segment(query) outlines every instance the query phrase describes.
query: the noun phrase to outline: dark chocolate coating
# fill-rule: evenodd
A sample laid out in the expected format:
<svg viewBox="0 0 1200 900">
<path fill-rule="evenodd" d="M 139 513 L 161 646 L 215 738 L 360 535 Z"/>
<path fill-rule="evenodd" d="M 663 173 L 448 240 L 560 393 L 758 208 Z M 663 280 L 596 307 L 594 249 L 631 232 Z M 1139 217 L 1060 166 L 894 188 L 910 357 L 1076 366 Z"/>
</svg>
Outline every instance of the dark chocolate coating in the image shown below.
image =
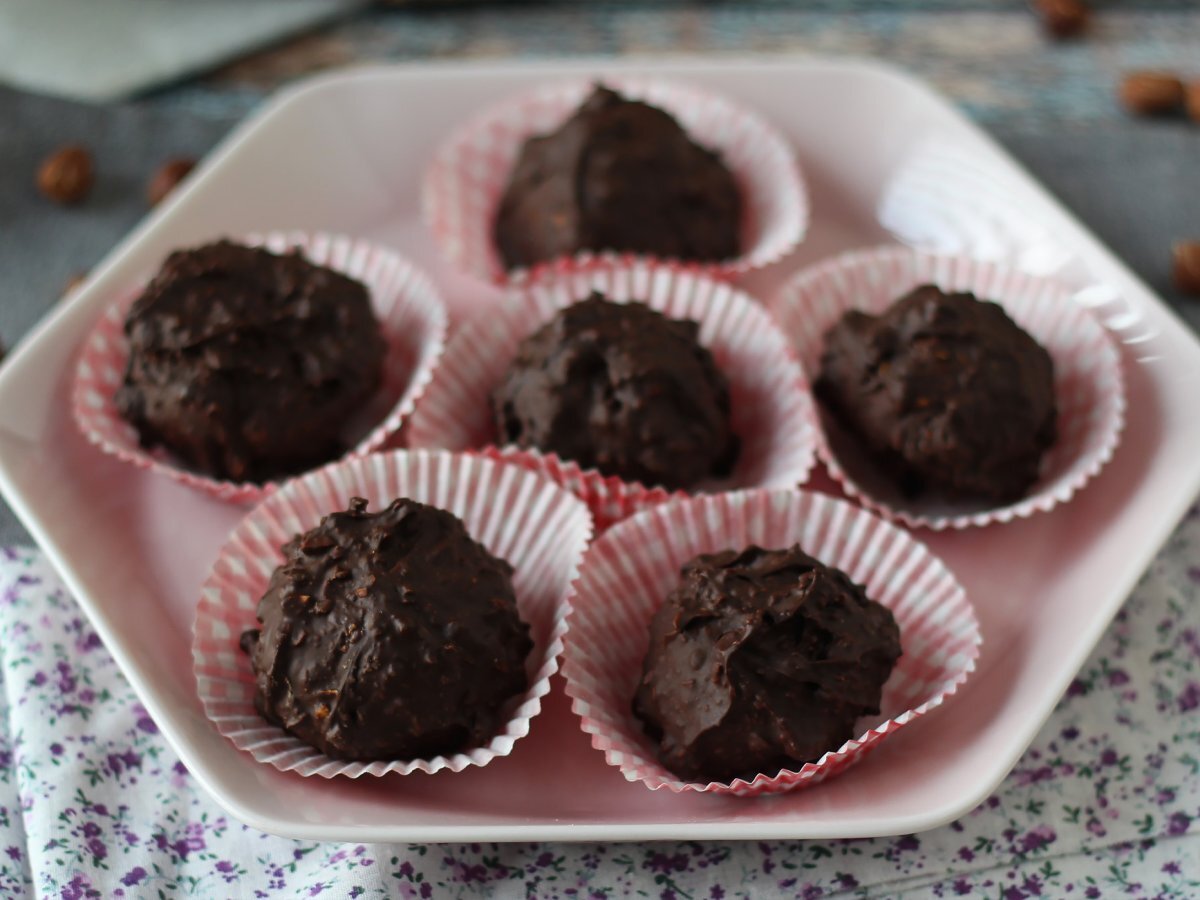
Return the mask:
<svg viewBox="0 0 1200 900">
<path fill-rule="evenodd" d="M 519 619 L 509 566 L 471 538 L 460 519 L 448 512 L 403 498 L 378 513 L 367 513 L 365 500 L 354 499 L 348 511 L 325 516 L 319 525 L 283 547 L 285 562 L 276 569 L 256 611 L 262 629 L 244 633 L 241 646 L 249 653 L 256 680 L 255 706 L 265 718 L 331 757 L 362 760 L 427 758 L 484 745 L 506 721 L 509 700 L 527 689 L 526 659 L 532 648 L 528 626 Z"/>
<path fill-rule="evenodd" d="M 730 428 L 730 397 L 728 384 L 709 351 L 698 343 L 699 324 L 689 320 L 671 320 L 641 303 L 617 304 L 597 295 L 568 307 L 520 344 L 516 358 L 493 394 L 493 408 L 500 442 L 540 449 L 624 480 L 684 489 L 714 475 L 728 474 L 739 445 Z"/>
<path fill-rule="evenodd" d="M 339 457 L 347 447 L 342 431 L 348 420 L 374 396 L 381 382 L 386 346 L 363 283 L 307 261 L 297 251 L 282 256 L 224 241 L 172 253 L 129 311 L 125 326 L 130 351 L 125 379 L 115 398 L 120 413 L 137 428 L 143 444 L 164 446 L 189 467 L 217 478 L 261 482 L 293 474 Z"/>
<path fill-rule="evenodd" d="M 898 628 L 889 610 L 871 600 L 845 574 L 810 557 L 797 546 L 776 551 L 753 547 L 697 556 L 682 567 L 682 579 L 653 617 L 642 676 L 634 701 L 634 711 L 660 745 L 659 758 L 666 767 L 683 779 L 699 782 L 747 779 L 812 762 L 856 736 L 855 723 L 861 716 L 879 713 L 882 688 L 901 652 Z"/>
<path fill-rule="evenodd" d="M 495 239 L 506 268 L 522 267 L 585 250 L 626 251 L 666 258 L 719 261 L 739 255 L 742 198 L 735 179 L 717 154 L 692 142 L 673 117 L 657 108 L 598 86 L 584 104 L 555 132 L 530 138 L 525 144 L 500 204 L 495 226 Z"/>
<path fill-rule="evenodd" d="M 1022 497 L 1038 478 L 1041 458 L 1057 437 L 1053 366 L 1049 354 L 1007 316 L 1000 306 L 965 293 L 947 294 L 928 284 L 915 289 L 877 317 L 851 310 L 828 334 L 814 391 L 827 410 L 909 497 L 927 492 L 947 499 L 1007 502 Z"/>
</svg>

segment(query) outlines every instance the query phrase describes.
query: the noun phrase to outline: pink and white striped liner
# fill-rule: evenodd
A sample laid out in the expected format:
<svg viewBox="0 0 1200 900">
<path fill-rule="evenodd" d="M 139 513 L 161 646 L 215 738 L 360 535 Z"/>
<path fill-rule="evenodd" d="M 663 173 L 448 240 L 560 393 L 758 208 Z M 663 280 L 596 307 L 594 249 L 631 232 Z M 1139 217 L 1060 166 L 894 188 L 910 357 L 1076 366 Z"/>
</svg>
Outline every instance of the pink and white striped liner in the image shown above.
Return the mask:
<svg viewBox="0 0 1200 900">
<path fill-rule="evenodd" d="M 462 770 L 508 754 L 517 740 L 526 735 L 557 670 L 565 624 L 565 597 L 593 532 L 586 508 L 576 498 L 535 474 L 475 456 L 419 451 L 393 451 L 342 461 L 287 483 L 246 516 L 223 546 L 203 586 L 194 624 L 193 659 L 198 692 L 207 716 L 235 746 L 276 769 L 326 777 Z M 514 567 L 514 584 L 520 616 L 530 625 L 534 648 L 527 661 L 530 686 L 515 702 L 508 724 L 484 747 L 430 759 L 362 762 L 332 759 L 264 720 L 253 706 L 254 680 L 248 659 L 238 646 L 240 634 L 257 625 L 256 608 L 274 570 L 282 561 L 281 545 L 317 524 L 323 515 L 347 508 L 351 497 L 365 497 L 373 511 L 402 496 L 450 511 L 462 519 L 473 537 Z"/>
<path fill-rule="evenodd" d="M 505 299 L 462 327 L 451 340 L 433 381 L 408 424 L 407 436 L 410 446 L 460 450 L 477 449 L 494 458 L 507 460 L 544 473 L 586 501 L 599 529 L 671 496 L 664 488 L 624 481 L 535 450 L 494 446 L 495 434 L 489 396 L 514 358 L 518 344 L 562 309 L 597 291 L 615 302 L 641 301 L 671 318 L 696 320 L 700 325 L 699 341 L 709 348 L 730 382 L 734 429 L 742 444 L 732 477 L 700 488 L 714 490 L 730 487 L 792 487 L 805 481 L 813 465 L 816 430 L 811 398 L 802 372 L 785 339 L 761 305 L 733 287 L 671 264 L 642 261 L 622 265 L 596 260 L 573 271 L 545 274 L 521 286 L 510 286 Z"/>
<path fill-rule="evenodd" d="M 419 269 L 389 249 L 353 238 L 319 233 L 275 232 L 264 235 L 250 235 L 244 242 L 279 254 L 298 247 L 308 260 L 361 280 L 367 287 L 388 346 L 383 383 L 376 397 L 350 427 L 348 442 L 354 445 L 347 457 L 365 454 L 382 447 L 399 429 L 430 380 L 445 343 L 447 316 L 434 283 Z M 78 427 L 93 445 L 133 465 L 163 474 L 183 484 L 229 502 L 249 504 L 262 498 L 278 487 L 276 483 L 259 484 L 215 479 L 184 468 L 164 450 L 143 448 L 134 427 L 119 415 L 113 399 L 124 377 L 128 353 L 124 327 L 125 316 L 137 295 L 135 291 L 108 309 L 85 340 L 76 369 L 72 395 L 73 414 Z"/>
<path fill-rule="evenodd" d="M 652 790 L 689 791 L 746 796 L 784 792 L 814 784 L 852 765 L 896 732 L 945 702 L 974 670 L 981 639 L 976 615 L 955 577 L 927 548 L 904 531 L 844 501 L 813 492 L 753 490 L 671 501 L 619 523 L 591 544 L 571 595 L 563 667 L 567 692 L 593 744 L 630 781 L 640 781 Z M 899 624 L 902 655 L 883 690 L 880 718 L 861 721 L 862 734 L 803 767 L 725 784 L 681 781 L 657 761 L 656 747 L 632 712 L 631 702 L 640 677 L 652 615 L 679 581 L 681 565 L 698 554 L 757 544 L 772 549 L 796 544 L 825 563 L 841 569 L 865 588 L 869 597 L 889 608 Z"/>
<path fill-rule="evenodd" d="M 462 125 L 437 151 L 424 180 L 422 201 L 426 223 L 450 263 L 483 279 L 500 283 L 529 277 L 524 269 L 506 273 L 493 240 L 492 230 L 501 197 L 527 137 L 555 130 L 576 110 L 596 83 L 603 83 L 630 98 L 643 100 L 672 114 L 696 142 L 719 153 L 740 184 L 747 209 L 742 228 L 743 254 L 736 258 L 718 263 L 693 263 L 700 270 L 725 278 L 774 263 L 792 252 L 803 239 L 809 223 L 809 196 L 791 145 L 768 121 L 728 99 L 688 85 L 657 79 L 606 77 L 550 84 L 497 105 Z M 533 272 L 571 266 L 570 260 L 534 266 Z M 618 258 L 611 254 L 584 254 L 577 259 Z"/>
<path fill-rule="evenodd" d="M 1042 476 L 1027 497 L 1006 506 L 991 508 L 905 498 L 854 449 L 849 439 L 831 439 L 831 425 L 827 420 L 819 430 L 818 453 L 846 492 L 876 512 L 912 527 L 959 529 L 1027 517 L 1066 502 L 1112 458 L 1124 424 L 1125 388 L 1119 351 L 1112 337 L 1086 309 L 1074 301 L 1071 291 L 1056 281 L 963 256 L 936 256 L 898 247 L 881 247 L 847 253 L 798 273 L 772 301 L 772 312 L 792 342 L 809 378 L 816 378 L 826 332 L 851 308 L 878 313 L 916 286 L 930 282 L 945 290 L 970 291 L 980 299 L 998 302 L 1010 317 L 1048 351 L 1054 363 L 1059 438 L 1042 460 Z"/>
</svg>

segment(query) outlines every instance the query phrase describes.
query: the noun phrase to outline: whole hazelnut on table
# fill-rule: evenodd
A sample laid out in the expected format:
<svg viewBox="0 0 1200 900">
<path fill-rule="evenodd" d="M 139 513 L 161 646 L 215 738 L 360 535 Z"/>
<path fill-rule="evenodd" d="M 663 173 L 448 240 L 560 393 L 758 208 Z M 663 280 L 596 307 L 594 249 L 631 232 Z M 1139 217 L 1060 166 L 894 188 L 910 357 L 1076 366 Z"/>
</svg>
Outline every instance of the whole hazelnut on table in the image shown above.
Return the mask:
<svg viewBox="0 0 1200 900">
<path fill-rule="evenodd" d="M 44 196 L 57 203 L 67 205 L 75 204 L 84 200 L 90 191 L 94 178 L 92 156 L 82 145 L 69 145 L 61 148 L 43 160 L 37 174 L 37 187 Z"/>
<path fill-rule="evenodd" d="M 1173 273 L 1175 285 L 1181 292 L 1193 295 L 1200 296 L 1200 240 L 1183 240 L 1175 243 L 1173 250 Z"/>
<path fill-rule="evenodd" d="M 151 206 L 155 206 L 168 196 L 180 182 L 189 175 L 196 164 L 194 160 L 186 158 L 174 158 L 164 163 L 156 172 L 147 187 L 147 199 Z"/>
<path fill-rule="evenodd" d="M 1134 71 L 1124 74 L 1119 86 L 1119 95 L 1122 105 L 1130 112 L 1136 115 L 1157 115 L 1175 112 L 1184 102 L 1184 87 L 1182 81 L 1172 73 L 1159 71 Z"/>
<path fill-rule="evenodd" d="M 62 297 L 67 297 L 75 293 L 87 279 L 87 272 L 76 272 L 69 278 L 64 287 Z"/>
<path fill-rule="evenodd" d="M 1190 118 L 1194 121 L 1200 123 L 1200 80 L 1192 80 L 1187 85 L 1185 89 L 1185 103 L 1187 112 Z"/>
<path fill-rule="evenodd" d="M 1085 30 L 1089 19 L 1089 8 L 1080 0 L 1030 0 L 1030 5 L 1040 18 L 1044 28 L 1053 38 L 1064 39 L 1077 36 Z"/>
</svg>

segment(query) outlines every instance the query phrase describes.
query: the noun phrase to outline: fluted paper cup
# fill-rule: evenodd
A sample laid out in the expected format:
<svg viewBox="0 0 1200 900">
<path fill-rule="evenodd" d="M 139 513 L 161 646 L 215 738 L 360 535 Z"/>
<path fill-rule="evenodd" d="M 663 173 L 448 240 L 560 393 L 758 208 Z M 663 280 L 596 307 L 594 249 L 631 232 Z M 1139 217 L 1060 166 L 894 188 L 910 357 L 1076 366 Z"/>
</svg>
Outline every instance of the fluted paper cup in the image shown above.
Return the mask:
<svg viewBox="0 0 1200 900">
<path fill-rule="evenodd" d="M 528 277 L 529 270 L 506 271 L 493 240 L 493 228 L 501 199 L 526 139 L 557 129 L 579 107 L 597 83 L 607 85 L 630 99 L 642 100 L 671 114 L 695 142 L 718 153 L 735 177 L 742 192 L 744 211 L 741 233 L 742 254 L 721 262 L 691 262 L 701 270 L 725 278 L 771 264 L 787 256 L 803 240 L 809 221 L 809 198 L 792 146 L 768 121 L 729 99 L 689 85 L 654 78 L 600 77 L 555 82 L 503 102 L 463 124 L 437 151 L 425 177 L 422 200 L 427 225 L 446 258 L 458 268 L 489 281 L 502 282 Z M 532 271 L 572 265 L 570 259 L 534 266 Z M 583 253 L 577 259 L 614 258 L 610 253 Z"/>
<path fill-rule="evenodd" d="M 964 256 L 937 256 L 897 247 L 882 247 L 848 253 L 802 271 L 773 299 L 771 310 L 793 345 L 809 378 L 816 379 L 827 332 L 852 308 L 878 314 L 917 285 L 933 284 L 946 291 L 969 291 L 981 300 L 994 301 L 1050 354 L 1054 367 L 1058 438 L 1042 459 L 1040 478 L 1024 498 L 1001 507 L 904 497 L 829 418 L 820 414 L 818 454 L 847 493 L 883 516 L 916 528 L 959 529 L 1027 517 L 1066 502 L 1102 469 L 1117 448 L 1125 417 L 1125 387 L 1119 351 L 1109 332 L 1082 306 L 1074 301 L 1071 291 L 1056 281 Z"/>
<path fill-rule="evenodd" d="M 955 576 L 927 548 L 904 531 L 844 501 L 813 492 L 754 490 L 672 501 L 618 523 L 590 546 L 571 596 L 563 666 L 567 692 L 594 747 L 630 781 L 638 781 L 655 790 L 751 796 L 785 792 L 812 785 L 852 765 L 889 738 L 947 700 L 974 670 L 981 639 L 976 616 Z M 658 762 L 657 747 L 632 712 L 632 702 L 641 674 L 653 614 L 679 582 L 681 566 L 696 555 L 755 545 L 779 549 L 796 543 L 821 562 L 841 569 L 855 582 L 864 585 L 868 597 L 890 609 L 899 627 L 902 654 L 883 689 L 880 717 L 860 721 L 858 736 L 797 769 L 760 774 L 751 780 L 703 783 L 683 781 Z"/>
<path fill-rule="evenodd" d="M 511 446 L 497 447 L 490 396 L 513 360 L 520 342 L 568 306 L 598 292 L 614 302 L 640 301 L 670 318 L 694 320 L 700 324 L 699 342 L 710 350 L 731 387 L 732 429 L 742 444 L 731 477 L 698 486 L 698 491 L 751 487 L 792 487 L 806 481 L 814 462 L 815 428 L 812 401 L 803 374 L 785 339 L 761 305 L 732 286 L 668 264 L 645 262 L 615 264 L 598 260 L 571 272 L 547 274 L 521 286 L 510 286 L 506 299 L 462 327 L 452 340 L 432 382 L 409 423 L 407 437 L 411 446 L 478 451 L 546 474 L 587 502 L 599 529 L 672 496 L 664 487 L 625 481 L 539 451 Z"/>
<path fill-rule="evenodd" d="M 349 237 L 318 233 L 274 232 L 247 238 L 244 243 L 281 253 L 298 248 L 311 263 L 322 265 L 361 281 L 367 288 L 387 345 L 382 385 L 374 398 L 348 426 L 349 458 L 379 449 L 398 431 L 430 379 L 445 342 L 447 316 L 438 293 L 431 280 L 410 262 L 384 247 Z M 119 414 L 113 399 L 124 378 L 129 351 L 123 323 L 138 292 L 132 292 L 105 312 L 84 341 L 78 360 L 72 394 L 73 415 L 77 425 L 88 440 L 104 452 L 141 468 L 150 470 L 225 501 L 246 504 L 260 500 L 278 487 L 278 482 L 253 483 L 216 479 L 186 468 L 165 449 L 143 447 L 135 428 Z"/>
<path fill-rule="evenodd" d="M 591 520 L 582 502 L 538 475 L 480 457 L 437 452 L 393 451 L 337 463 L 285 484 L 246 517 L 223 546 L 203 586 L 194 624 L 193 659 L 198 692 L 206 714 L 224 737 L 262 763 L 304 775 L 356 777 L 392 773 L 460 771 L 508 754 L 517 740 L 526 735 L 557 668 L 564 630 L 565 598 L 592 533 Z M 528 689 L 514 701 L 507 723 L 486 745 L 446 757 L 367 762 L 332 759 L 262 718 L 254 707 L 255 681 L 248 656 L 238 646 L 242 632 L 259 626 L 255 611 L 275 568 L 283 561 L 282 544 L 317 525 L 324 515 L 347 509 L 352 497 L 367 498 L 371 510 L 381 509 L 401 496 L 447 510 L 462 519 L 472 537 L 512 566 L 519 615 L 530 627 L 534 648 L 527 659 Z"/>
</svg>

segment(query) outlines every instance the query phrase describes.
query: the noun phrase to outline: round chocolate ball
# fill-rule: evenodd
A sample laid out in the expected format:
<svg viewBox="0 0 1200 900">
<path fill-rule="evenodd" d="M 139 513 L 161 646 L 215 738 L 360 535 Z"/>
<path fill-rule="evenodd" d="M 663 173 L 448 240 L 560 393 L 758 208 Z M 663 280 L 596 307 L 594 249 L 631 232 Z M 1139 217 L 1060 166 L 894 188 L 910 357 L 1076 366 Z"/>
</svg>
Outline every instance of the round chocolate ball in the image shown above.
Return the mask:
<svg viewBox="0 0 1200 900">
<path fill-rule="evenodd" d="M 359 760 L 419 759 L 467 750 L 486 744 L 508 719 L 510 701 L 527 689 L 526 659 L 532 648 L 528 626 L 519 618 L 509 565 L 472 539 L 461 521 L 451 513 L 404 498 L 376 513 L 367 512 L 365 500 L 354 499 L 348 511 L 327 515 L 316 527 L 289 542 L 256 611 L 261 626 L 241 636 L 255 676 L 255 705 L 264 717 L 330 757 Z"/>
<path fill-rule="evenodd" d="M 699 325 L 691 320 L 671 320 L 641 303 L 617 304 L 597 295 L 566 308 L 521 344 L 515 359 L 492 397 L 499 442 L 536 448 L 625 480 L 674 488 L 688 488 L 710 477 L 729 474 L 739 445 L 730 428 L 730 390 L 711 353 L 698 342 Z"/>
<path fill-rule="evenodd" d="M 501 200 L 495 226 L 496 243 L 506 267 L 513 269 L 585 250 L 625 251 L 673 259 L 719 261 L 739 255 L 742 200 L 736 180 L 717 153 L 695 144 L 672 116 L 660 109 L 598 86 L 580 108 L 556 131 L 527 140 Z"/>
<path fill-rule="evenodd" d="M 386 345 L 366 288 L 359 281 L 308 261 L 297 252 L 283 255 L 224 241 L 172 253 L 129 311 L 125 325 L 130 350 L 126 373 L 115 399 L 120 414 L 135 426 L 145 446 L 163 446 L 190 468 L 217 478 L 258 483 L 290 475 L 341 456 L 351 442 L 344 429 L 374 396 L 381 383 Z"/>
<path fill-rule="evenodd" d="M 928 494 L 951 500 L 1010 502 L 1023 496 L 1038 479 L 1041 459 L 1057 438 L 1053 363 L 1048 353 L 995 303 L 981 301 L 967 293 L 945 293 L 931 284 L 914 289 L 877 316 L 851 310 L 828 332 L 814 391 L 828 413 L 907 496 Z"/>
<path fill-rule="evenodd" d="M 633 710 L 659 744 L 659 758 L 670 771 L 690 782 L 723 782 L 769 775 L 813 761 L 856 736 L 855 723 L 861 716 L 879 713 L 883 686 L 901 652 L 898 628 L 889 610 L 871 600 L 845 574 L 810 557 L 797 546 L 773 551 L 754 546 L 698 556 L 682 566 L 682 579 L 655 614 Z"/>
</svg>

